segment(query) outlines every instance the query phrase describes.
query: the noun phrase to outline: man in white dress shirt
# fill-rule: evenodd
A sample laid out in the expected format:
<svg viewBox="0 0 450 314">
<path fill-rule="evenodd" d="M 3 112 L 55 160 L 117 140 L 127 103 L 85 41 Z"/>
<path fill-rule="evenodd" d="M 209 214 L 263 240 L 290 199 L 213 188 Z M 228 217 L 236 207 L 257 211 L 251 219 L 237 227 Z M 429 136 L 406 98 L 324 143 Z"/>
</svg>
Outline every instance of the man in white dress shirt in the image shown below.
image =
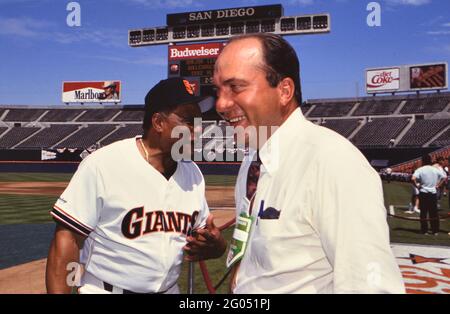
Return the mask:
<svg viewBox="0 0 450 314">
<path fill-rule="evenodd" d="M 216 110 L 234 127 L 244 127 L 253 126 L 258 128 L 257 154 L 242 163 L 236 186 L 236 203 L 237 217 L 251 217 L 253 222 L 248 237 L 247 247 L 241 260 L 236 263 L 231 289 L 235 293 L 405 293 L 402 277 L 390 247 L 381 181 L 378 175 L 357 148 L 337 133 L 314 124 L 305 119 L 300 109 L 301 95 L 298 58 L 292 47 L 281 37 L 271 34 L 253 34 L 232 39 L 220 55 L 215 66 L 214 82 L 217 88 Z M 264 128 L 279 127 L 276 131 L 269 132 L 268 140 L 264 140 L 260 131 Z M 245 241 L 245 234 L 241 230 L 236 233 L 241 241 Z"/>
</svg>

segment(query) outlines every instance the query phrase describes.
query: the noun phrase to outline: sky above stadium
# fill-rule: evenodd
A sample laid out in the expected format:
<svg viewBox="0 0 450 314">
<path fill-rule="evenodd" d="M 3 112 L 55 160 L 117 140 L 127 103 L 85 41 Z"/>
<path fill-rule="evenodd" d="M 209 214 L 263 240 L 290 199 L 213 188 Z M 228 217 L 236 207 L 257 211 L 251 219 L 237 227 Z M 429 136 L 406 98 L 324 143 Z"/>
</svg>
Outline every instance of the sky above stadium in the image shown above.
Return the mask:
<svg viewBox="0 0 450 314">
<path fill-rule="evenodd" d="M 248 0 L 244 1 L 166 0 L 79 0 L 81 11 L 81 27 L 69 27 L 66 22 L 68 0 L 0 0 L 0 104 L 49 105 L 61 105 L 61 86 L 63 81 L 87 81 L 122 80 L 122 104 L 142 104 L 147 90 L 161 79 L 167 77 L 167 46 L 158 46 L 130 48 L 127 42 L 127 31 L 131 29 L 166 25 L 166 14 L 255 5 L 283 4 L 285 16 L 322 13 L 331 13 L 331 34 L 292 36 L 286 37 L 296 50 L 300 58 L 304 99 L 365 96 L 364 69 L 373 67 L 446 61 L 450 60 L 450 0 L 377 0 L 381 7 L 381 27 L 371 27 L 367 26 L 367 4 L 372 1 L 360 0 Z"/>
</svg>

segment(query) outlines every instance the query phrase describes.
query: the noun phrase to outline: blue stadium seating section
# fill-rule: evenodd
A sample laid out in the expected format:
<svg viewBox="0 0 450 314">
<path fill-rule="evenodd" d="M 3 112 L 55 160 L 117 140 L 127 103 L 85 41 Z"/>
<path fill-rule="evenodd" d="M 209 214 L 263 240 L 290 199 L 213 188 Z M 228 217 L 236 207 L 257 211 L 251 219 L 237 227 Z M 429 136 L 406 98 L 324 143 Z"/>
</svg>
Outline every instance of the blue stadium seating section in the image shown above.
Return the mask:
<svg viewBox="0 0 450 314">
<path fill-rule="evenodd" d="M 121 111 L 121 112 L 118 116 L 114 118 L 114 121 L 119 122 L 140 122 L 143 120 L 144 112 L 143 110 L 123 110 L 125 111 Z"/>
<path fill-rule="evenodd" d="M 312 104 L 308 103 L 304 102 L 306 103 L 303 103 L 300 107 L 302 111 L 302 112 L 304 115 L 309 111 L 312 106 Z"/>
<path fill-rule="evenodd" d="M 35 121 L 47 110 L 43 109 L 10 109 L 3 121 L 12 122 L 28 122 Z"/>
<path fill-rule="evenodd" d="M 99 143 L 103 146 L 110 144 L 116 141 L 128 138 L 137 136 L 142 134 L 142 125 L 140 124 L 135 124 L 131 125 L 127 125 L 118 129 L 118 130 L 103 140 Z"/>
<path fill-rule="evenodd" d="M 97 109 L 95 110 L 86 110 L 86 111 L 82 116 L 77 119 L 77 122 L 93 122 L 104 121 L 108 121 L 114 117 L 118 112 L 119 114 L 119 109 Z"/>
<path fill-rule="evenodd" d="M 40 128 L 38 127 L 13 127 L 0 138 L 0 148 L 6 149 L 7 148 L 11 148 L 17 144 L 22 140 L 26 138 L 40 130 Z"/>
<path fill-rule="evenodd" d="M 371 121 L 366 123 L 359 131 L 351 141 L 356 145 L 362 147 L 388 147 L 391 139 L 395 139 L 408 124 L 409 123 L 408 118 L 404 117 L 397 117 L 395 118 L 376 118 Z"/>
<path fill-rule="evenodd" d="M 54 110 L 49 110 L 40 120 L 40 122 L 68 122 L 72 121 L 78 116 L 86 110 L 82 109 L 52 109 Z"/>
<path fill-rule="evenodd" d="M 0 127 L 0 136 L 7 130 L 9 129 L 6 127 Z"/>
<path fill-rule="evenodd" d="M 431 146 L 442 147 L 449 146 L 450 144 L 450 128 L 448 129 L 434 141 L 431 144 Z"/>
<path fill-rule="evenodd" d="M 55 147 L 68 148 L 88 148 L 99 143 L 100 140 L 114 130 L 116 127 L 115 125 L 105 124 L 100 124 L 96 125 L 92 124 L 87 127 L 81 129 L 73 135 L 68 138 L 61 143 L 60 143 Z"/>
<path fill-rule="evenodd" d="M 338 133 L 347 138 L 348 138 L 359 125 L 361 120 L 357 119 L 328 119 L 323 123 L 321 125 L 330 129 Z"/>
<path fill-rule="evenodd" d="M 422 146 L 430 140 L 447 126 L 450 125 L 450 119 L 432 119 L 428 120 L 416 120 L 412 127 L 408 131 L 398 144 L 397 147 L 406 146 Z"/>
<path fill-rule="evenodd" d="M 75 125 L 61 124 L 56 125 L 52 125 L 49 127 L 44 129 L 35 135 L 18 146 L 16 148 L 49 148 L 56 144 L 56 143 L 69 135 L 77 130 L 79 126 Z"/>
<path fill-rule="evenodd" d="M 359 104 L 357 109 L 353 112 L 353 116 L 361 116 L 382 115 L 390 115 L 394 113 L 402 101 L 398 100 L 376 100 L 374 101 L 363 101 Z"/>
<path fill-rule="evenodd" d="M 450 101 L 450 97 L 444 97 L 440 98 L 436 97 L 427 97 L 429 98 L 417 99 L 412 99 L 408 100 L 401 110 L 401 114 L 408 114 L 429 113 L 436 113 L 444 110 Z"/>
<path fill-rule="evenodd" d="M 355 104 L 357 102 L 342 102 L 340 103 L 320 103 L 316 104 L 314 108 L 308 115 L 308 117 L 339 117 L 346 116 L 351 110 Z"/>
<path fill-rule="evenodd" d="M 308 119 L 314 123 L 331 129 L 348 138 L 358 130 L 351 140 L 361 148 L 376 148 L 392 146 L 409 148 L 430 146 L 439 147 L 450 145 L 450 113 L 448 109 L 450 101 L 450 93 L 433 94 L 426 95 L 411 95 L 403 97 L 369 97 L 356 99 L 319 100 L 303 103 L 301 109 Z M 51 107 L 39 108 L 4 105 L 0 110 L 0 148 L 36 149 L 57 147 L 86 148 L 95 145 L 103 146 L 122 139 L 142 134 L 143 106 L 132 105 L 121 107 L 117 106 L 98 108 L 84 106 L 70 107 Z M 211 126 L 216 125 L 225 133 L 226 123 L 222 121 L 203 121 L 203 140 L 206 144 L 212 138 L 216 138 L 218 144 L 227 139 L 211 132 Z M 415 123 L 405 132 L 410 120 L 415 116 Z"/>
</svg>

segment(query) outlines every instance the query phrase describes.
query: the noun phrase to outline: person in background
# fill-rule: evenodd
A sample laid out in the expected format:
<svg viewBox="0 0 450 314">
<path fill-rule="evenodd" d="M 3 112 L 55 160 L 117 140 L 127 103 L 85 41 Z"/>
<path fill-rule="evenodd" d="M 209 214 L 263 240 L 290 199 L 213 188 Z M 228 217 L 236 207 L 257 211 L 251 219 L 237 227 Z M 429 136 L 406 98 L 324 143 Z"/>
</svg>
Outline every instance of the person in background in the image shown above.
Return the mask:
<svg viewBox="0 0 450 314">
<path fill-rule="evenodd" d="M 447 178 L 447 174 L 444 169 L 445 165 L 445 160 L 442 156 L 438 156 L 433 164 L 434 168 L 435 167 L 441 172 L 444 177 L 444 181 L 439 183 L 439 187 L 437 189 L 437 207 L 439 211 L 440 209 L 440 202 L 445 190 L 445 182 Z"/>
<path fill-rule="evenodd" d="M 439 230 L 439 219 L 437 209 L 437 190 L 440 184 L 442 184 L 445 177 L 436 167 L 432 166 L 431 157 L 427 154 L 422 157 L 422 166 L 415 171 L 412 177 L 412 180 L 419 190 L 420 213 L 421 225 L 421 233 L 425 235 L 429 235 L 428 221 L 430 221 L 431 229 L 431 233 L 437 237 Z"/>
<path fill-rule="evenodd" d="M 408 214 L 420 213 L 419 204 L 419 190 L 416 185 L 411 179 L 412 178 L 408 178 L 409 182 L 411 182 L 411 201 L 409 204 L 408 211 L 404 212 Z M 413 170 L 413 174 L 414 173 L 417 168 L 414 168 Z"/>
</svg>

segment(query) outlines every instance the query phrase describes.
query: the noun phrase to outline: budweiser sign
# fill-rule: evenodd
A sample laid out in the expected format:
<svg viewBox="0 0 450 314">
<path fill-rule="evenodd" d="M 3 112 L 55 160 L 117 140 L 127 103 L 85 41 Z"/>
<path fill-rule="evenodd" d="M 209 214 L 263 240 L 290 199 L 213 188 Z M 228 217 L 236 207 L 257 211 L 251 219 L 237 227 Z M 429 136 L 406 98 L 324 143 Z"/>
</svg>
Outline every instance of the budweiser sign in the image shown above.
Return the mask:
<svg viewBox="0 0 450 314">
<path fill-rule="evenodd" d="M 169 53 L 168 51 L 170 61 L 177 60 L 189 59 L 206 58 L 217 58 L 224 46 L 224 43 L 209 43 L 207 44 L 181 45 L 175 46 L 169 46 Z"/>
<path fill-rule="evenodd" d="M 121 94 L 121 81 L 96 81 L 94 82 L 63 82 L 63 88 L 62 101 L 65 103 L 101 103 L 105 102 L 116 103 L 120 102 Z"/>
<path fill-rule="evenodd" d="M 392 68 L 390 69 L 368 70 L 366 73 L 366 88 L 368 92 L 377 92 L 398 90 L 400 87 L 400 68 Z"/>
</svg>

